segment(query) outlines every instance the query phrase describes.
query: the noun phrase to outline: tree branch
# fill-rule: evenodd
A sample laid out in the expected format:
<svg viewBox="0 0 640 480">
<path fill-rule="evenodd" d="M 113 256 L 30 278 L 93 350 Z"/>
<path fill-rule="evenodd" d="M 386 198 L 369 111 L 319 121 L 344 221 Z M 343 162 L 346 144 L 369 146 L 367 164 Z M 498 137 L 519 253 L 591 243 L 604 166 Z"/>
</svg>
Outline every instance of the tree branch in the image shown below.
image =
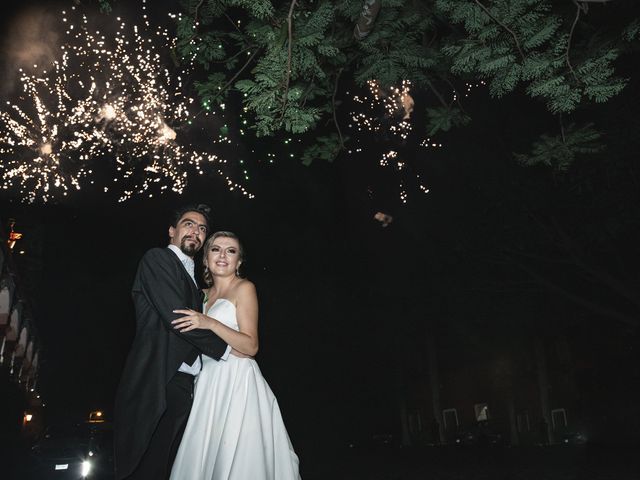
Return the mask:
<svg viewBox="0 0 640 480">
<path fill-rule="evenodd" d="M 338 72 L 336 76 L 332 98 L 332 102 L 333 118 L 339 138 L 340 142 L 340 149 L 344 148 L 344 141 L 343 137 L 337 118 L 335 101 L 338 88 L 338 83 L 343 69 L 341 68 Z"/>
<path fill-rule="evenodd" d="M 259 46 L 255 45 L 249 45 L 230 57 L 222 60 L 216 61 L 211 61 L 211 63 L 216 64 L 228 63 L 230 61 L 239 56 L 243 53 L 253 48 L 259 48 Z"/>
<path fill-rule="evenodd" d="M 568 298 L 578 304 L 599 314 L 613 318 L 627 325 L 632 326 L 637 328 L 640 324 L 638 319 L 618 311 L 598 304 L 566 290 L 560 286 L 532 270 L 524 264 L 512 259 L 513 263 L 524 271 L 541 284 L 550 289 Z"/>
<path fill-rule="evenodd" d="M 227 19 L 240 34 L 244 34 L 243 33 L 239 28 L 236 23 L 235 24 L 231 18 L 230 18 L 226 12 L 225 11 L 224 15 Z"/>
<path fill-rule="evenodd" d="M 257 47 L 255 51 L 249 58 L 245 63 L 234 75 L 220 90 L 211 100 L 214 100 L 222 94 L 237 78 L 246 68 L 250 64 L 253 59 L 260 51 L 263 47 Z"/>
<path fill-rule="evenodd" d="M 187 42 L 188 45 L 190 43 L 196 38 L 197 34 L 198 14 L 200 8 L 204 2 L 204 0 L 200 0 L 198 4 L 196 6 L 194 10 L 194 15 L 193 30 L 194 32 Z"/>
<path fill-rule="evenodd" d="M 520 44 L 516 35 L 507 25 L 503 23 L 491 14 L 491 13 L 479 0 L 475 0 L 475 3 L 494 21 L 512 35 L 517 49 L 520 54 L 522 60 L 524 60 L 525 56 L 521 48 Z"/>
<path fill-rule="evenodd" d="M 583 10 L 582 6 L 575 0 L 572 1 L 576 6 L 576 15 L 570 31 L 567 43 L 567 46 L 565 54 L 565 59 L 566 63 L 576 82 L 581 83 L 575 72 L 571 64 L 569 55 L 570 51 L 571 43 L 575 28 L 579 19 L 581 11 Z"/>
<path fill-rule="evenodd" d="M 287 103 L 291 72 L 292 52 L 292 17 L 294 8 L 296 4 L 297 0 L 292 0 L 287 18 L 288 28 L 288 48 L 287 67 L 285 83 L 285 89 L 283 97 L 282 112 L 281 111 L 280 122 L 281 122 L 285 114 Z"/>
<path fill-rule="evenodd" d="M 440 102 L 444 107 L 448 109 L 451 105 L 447 104 L 442 96 L 429 79 L 425 77 L 425 79 L 429 87 Z"/>
<path fill-rule="evenodd" d="M 454 93 L 455 97 L 455 101 L 462 112 L 466 115 L 468 115 L 461 102 L 459 93 L 455 86 L 449 79 L 445 78 L 445 82 L 451 87 Z"/>
<path fill-rule="evenodd" d="M 306 104 L 306 102 L 310 93 L 314 86 L 315 76 L 316 75 L 315 70 L 312 74 L 312 77 L 303 95 L 302 96 L 302 100 L 301 105 L 303 108 Z"/>
<path fill-rule="evenodd" d="M 577 266 L 581 268 L 589 274 L 609 287 L 609 288 L 633 303 L 636 306 L 640 308 L 640 300 L 636 292 L 630 289 L 622 282 L 607 272 L 596 268 L 585 262 L 576 252 L 575 242 L 571 238 L 559 225 L 556 221 L 552 219 L 553 224 L 560 238 L 565 250 L 567 251 Z"/>
<path fill-rule="evenodd" d="M 514 255 L 539 261 L 548 263 L 566 265 L 574 265 L 574 263 L 567 260 L 560 259 L 556 259 L 533 253 L 522 252 L 509 249 L 505 249 L 504 252 L 508 254 L 510 259 Z"/>
<path fill-rule="evenodd" d="M 564 230 L 554 218 L 550 219 L 551 226 L 549 226 L 536 215 L 530 214 L 531 217 L 553 242 L 569 254 L 572 260 L 572 264 L 582 269 L 593 278 L 606 285 L 613 291 L 630 301 L 635 306 L 640 307 L 640 299 L 637 293 L 630 289 L 619 280 L 607 272 L 598 269 L 585 262 L 577 252 L 579 248 L 576 243 Z"/>
<path fill-rule="evenodd" d="M 200 9 L 204 2 L 204 0 L 200 0 L 198 4 L 196 6 L 194 12 L 194 23 L 197 23 L 198 21 L 198 15 L 199 9 Z"/>
</svg>

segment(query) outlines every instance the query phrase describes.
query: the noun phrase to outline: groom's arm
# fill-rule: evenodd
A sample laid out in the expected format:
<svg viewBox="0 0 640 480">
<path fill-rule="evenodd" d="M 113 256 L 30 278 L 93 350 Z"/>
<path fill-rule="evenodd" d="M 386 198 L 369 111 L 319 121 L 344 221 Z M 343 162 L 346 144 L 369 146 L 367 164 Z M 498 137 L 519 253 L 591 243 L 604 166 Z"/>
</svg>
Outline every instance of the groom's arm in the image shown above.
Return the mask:
<svg viewBox="0 0 640 480">
<path fill-rule="evenodd" d="M 176 309 L 185 308 L 185 298 L 189 298 L 190 292 L 185 289 L 185 284 L 177 274 L 174 261 L 160 248 L 149 250 L 143 257 L 138 268 L 137 281 L 134 287 L 134 293 L 142 294 L 147 300 L 151 306 L 158 314 L 165 328 L 187 341 L 209 357 L 220 359 L 227 349 L 227 344 L 219 337 L 209 330 L 198 329 L 186 332 L 179 332 L 173 328 L 172 321 L 183 315 L 172 313 Z"/>
</svg>

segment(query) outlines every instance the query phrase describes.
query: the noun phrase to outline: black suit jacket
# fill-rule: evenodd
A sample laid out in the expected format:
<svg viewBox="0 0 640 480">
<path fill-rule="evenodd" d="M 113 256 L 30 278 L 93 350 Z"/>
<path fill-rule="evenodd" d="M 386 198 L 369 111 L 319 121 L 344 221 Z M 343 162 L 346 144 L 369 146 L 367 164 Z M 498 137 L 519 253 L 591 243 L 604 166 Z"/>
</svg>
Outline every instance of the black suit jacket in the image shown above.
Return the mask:
<svg viewBox="0 0 640 480">
<path fill-rule="evenodd" d="M 183 333 L 174 330 L 171 321 L 182 316 L 171 311 L 180 308 L 190 308 L 200 312 L 202 308 L 202 293 L 195 285 L 175 253 L 167 248 L 155 248 L 148 251 L 141 260 L 134 282 L 132 292 L 136 315 L 136 334 L 125 366 L 116 397 L 114 413 L 115 427 L 115 454 L 117 478 L 123 478 L 131 474 L 138 464 L 148 445 L 152 434 L 166 407 L 165 387 L 176 373 L 183 361 L 194 358 L 194 349 L 218 360 L 225 352 L 227 344 L 210 331 L 198 329 Z"/>
</svg>

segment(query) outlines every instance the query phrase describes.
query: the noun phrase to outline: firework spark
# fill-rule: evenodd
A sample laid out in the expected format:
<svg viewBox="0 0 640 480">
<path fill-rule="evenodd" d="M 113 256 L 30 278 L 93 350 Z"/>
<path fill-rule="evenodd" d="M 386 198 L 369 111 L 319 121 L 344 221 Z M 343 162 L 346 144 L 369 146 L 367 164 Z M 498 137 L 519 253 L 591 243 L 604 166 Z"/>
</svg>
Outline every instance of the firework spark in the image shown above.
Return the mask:
<svg viewBox="0 0 640 480">
<path fill-rule="evenodd" d="M 411 94 L 411 82 L 405 79 L 399 87 L 383 87 L 375 80 L 367 81 L 368 93 L 364 98 L 358 95 L 353 96 L 353 101 L 361 111 L 351 113 L 352 123 L 348 126 L 360 133 L 372 133 L 377 135 L 384 133 L 383 137 L 400 146 L 404 144 L 411 133 L 413 128 L 411 118 L 414 108 L 414 100 Z M 393 168 L 397 173 L 399 196 L 402 204 L 406 204 L 408 199 L 407 184 L 418 186 L 420 191 L 426 194 L 430 191 L 422 183 L 418 174 L 414 173 L 414 169 L 407 161 L 403 160 L 396 149 L 392 148 L 383 153 L 378 163 L 381 168 Z M 355 147 L 348 153 L 360 153 L 366 150 L 361 147 Z"/>
<path fill-rule="evenodd" d="M 43 202 L 60 195 L 65 196 L 72 190 L 80 189 L 80 181 L 93 172 L 86 165 L 86 159 L 97 152 L 94 144 L 90 142 L 91 132 L 85 125 L 81 112 L 86 106 L 87 99 L 72 100 L 65 90 L 65 76 L 61 74 L 64 70 L 67 57 L 63 56 L 62 61 L 54 64 L 52 76 L 38 77 L 21 71 L 20 81 L 23 89 L 20 105 L 7 102 L 7 111 L 0 111 L 0 124 L 2 128 L 0 135 L 0 168 L 3 174 L 1 187 L 5 191 L 17 185 L 21 198 L 32 203 L 39 195 Z"/>
<path fill-rule="evenodd" d="M 365 113 L 352 114 L 352 119 L 356 125 L 359 131 L 377 132 L 384 128 L 378 116 L 375 115 L 375 109 L 382 105 L 384 113 L 383 118 L 387 121 L 388 125 L 387 129 L 392 134 L 404 140 L 408 137 L 412 129 L 410 118 L 414 108 L 414 100 L 410 94 L 411 82 L 404 79 L 400 87 L 392 86 L 388 88 L 384 88 L 375 80 L 371 80 L 367 82 L 370 95 L 374 102 L 364 100 L 357 96 L 354 97 L 354 101 L 363 105 L 367 104 L 371 106 L 372 112 L 368 115 Z"/>
<path fill-rule="evenodd" d="M 248 197 L 253 198 L 242 186 L 232 181 L 221 168 L 227 162 L 213 154 L 194 150 L 185 137 L 193 119 L 194 99 L 185 93 L 183 79 L 189 72 L 189 67 L 176 73 L 168 70 L 160 52 L 172 47 L 176 40 L 161 28 L 153 31 L 145 14 L 142 26 L 130 26 L 119 18 L 115 34 L 107 35 L 91 28 L 87 16 L 78 14 L 74 6 L 69 15 L 63 11 L 62 21 L 65 26 L 65 41 L 61 48 L 61 59 L 48 71 L 33 75 L 23 74 L 20 79 L 24 92 L 17 103 L 7 103 L 7 111 L 0 112 L 0 122 L 4 128 L 0 138 L 0 154 L 3 189 L 18 188 L 23 199 L 47 201 L 72 189 L 80 189 L 83 181 L 95 182 L 94 169 L 112 177 L 103 191 L 117 191 L 120 202 L 137 195 L 152 195 L 169 190 L 182 194 L 190 173 L 202 174 L 212 167 L 224 179 L 230 190 L 237 190 Z M 80 17 L 80 22 L 73 22 L 72 17 Z"/>
</svg>

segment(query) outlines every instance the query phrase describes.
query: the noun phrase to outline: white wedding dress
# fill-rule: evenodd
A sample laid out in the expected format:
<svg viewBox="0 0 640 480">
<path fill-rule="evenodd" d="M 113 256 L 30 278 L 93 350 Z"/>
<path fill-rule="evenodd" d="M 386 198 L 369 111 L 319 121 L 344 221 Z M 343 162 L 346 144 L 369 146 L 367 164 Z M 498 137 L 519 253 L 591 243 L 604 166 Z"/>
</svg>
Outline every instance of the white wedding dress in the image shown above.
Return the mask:
<svg viewBox="0 0 640 480">
<path fill-rule="evenodd" d="M 241 358 L 229 355 L 228 360 L 217 361 L 202 355 L 203 365 L 196 382 L 193 405 L 184 434 L 171 473 L 171 480 L 300 480 L 298 458 L 294 451 L 284 424 L 276 398 L 261 373 L 257 363 L 253 358 Z M 232 328 L 238 330 L 235 305 L 227 299 L 218 299 L 206 313 Z"/>
</svg>

